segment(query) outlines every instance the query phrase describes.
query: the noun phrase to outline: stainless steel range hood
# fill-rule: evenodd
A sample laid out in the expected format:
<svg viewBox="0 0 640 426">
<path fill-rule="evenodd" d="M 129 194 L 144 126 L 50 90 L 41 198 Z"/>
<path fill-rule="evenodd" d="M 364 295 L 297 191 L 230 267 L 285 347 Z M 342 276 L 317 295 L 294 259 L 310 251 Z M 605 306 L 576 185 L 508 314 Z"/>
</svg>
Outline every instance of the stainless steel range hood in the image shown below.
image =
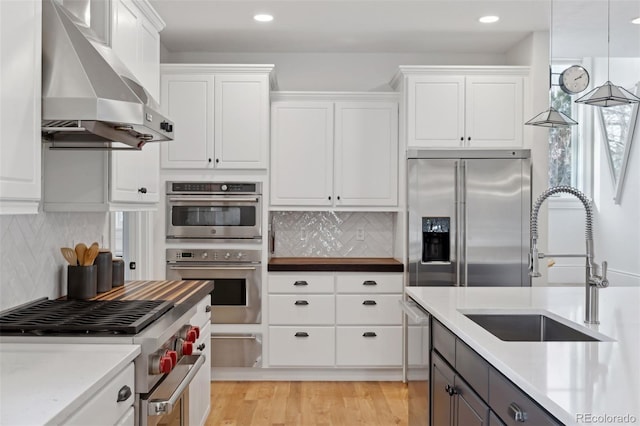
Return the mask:
<svg viewBox="0 0 640 426">
<path fill-rule="evenodd" d="M 42 130 L 43 142 L 49 142 L 52 149 L 140 149 L 148 142 L 173 140 L 173 122 L 161 113 L 159 105 L 137 81 L 133 75 L 108 46 L 101 43 L 92 31 L 81 23 L 75 16 L 54 0 L 43 0 L 42 68 Z"/>
</svg>

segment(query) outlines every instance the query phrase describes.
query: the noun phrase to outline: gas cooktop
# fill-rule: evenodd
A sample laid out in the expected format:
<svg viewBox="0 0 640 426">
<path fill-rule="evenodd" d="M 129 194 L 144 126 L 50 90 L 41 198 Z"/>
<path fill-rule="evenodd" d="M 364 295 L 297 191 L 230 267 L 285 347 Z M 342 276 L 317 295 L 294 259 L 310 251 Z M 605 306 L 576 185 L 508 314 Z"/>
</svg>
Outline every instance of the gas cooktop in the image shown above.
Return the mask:
<svg viewBox="0 0 640 426">
<path fill-rule="evenodd" d="M 14 334 L 18 333 L 39 335 L 56 334 L 104 333 L 111 334 L 136 334 L 160 317 L 174 306 L 173 302 L 167 301 L 121 300 L 96 301 L 88 300 L 59 300 L 39 299 L 34 301 L 0 313 L 0 334 Z"/>
</svg>

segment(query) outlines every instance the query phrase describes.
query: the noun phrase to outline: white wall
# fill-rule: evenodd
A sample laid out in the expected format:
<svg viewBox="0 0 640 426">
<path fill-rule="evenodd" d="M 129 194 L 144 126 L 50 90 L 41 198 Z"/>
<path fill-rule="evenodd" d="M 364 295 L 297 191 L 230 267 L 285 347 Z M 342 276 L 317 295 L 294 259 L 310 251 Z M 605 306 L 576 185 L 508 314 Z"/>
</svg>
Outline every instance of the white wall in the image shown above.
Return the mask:
<svg viewBox="0 0 640 426">
<path fill-rule="evenodd" d="M 392 91 L 388 84 L 400 65 L 506 65 L 505 56 L 497 54 L 478 54 L 474 53 L 460 54 L 434 53 L 317 53 L 215 53 L 193 52 L 169 52 L 162 50 L 161 62 L 176 63 L 262 63 L 275 64 L 275 72 L 278 85 L 277 90 L 300 91 Z"/>
</svg>

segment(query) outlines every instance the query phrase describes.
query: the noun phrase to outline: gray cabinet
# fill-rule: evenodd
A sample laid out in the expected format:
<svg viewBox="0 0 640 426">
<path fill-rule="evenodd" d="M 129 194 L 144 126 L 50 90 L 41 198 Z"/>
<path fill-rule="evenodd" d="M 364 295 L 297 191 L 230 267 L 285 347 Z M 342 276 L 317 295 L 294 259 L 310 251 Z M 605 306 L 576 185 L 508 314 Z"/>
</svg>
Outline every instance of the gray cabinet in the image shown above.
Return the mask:
<svg viewBox="0 0 640 426">
<path fill-rule="evenodd" d="M 432 317 L 431 358 L 431 426 L 455 425 L 460 426 L 515 426 L 525 424 L 538 426 L 563 425 L 547 412 L 442 324 Z"/>
</svg>

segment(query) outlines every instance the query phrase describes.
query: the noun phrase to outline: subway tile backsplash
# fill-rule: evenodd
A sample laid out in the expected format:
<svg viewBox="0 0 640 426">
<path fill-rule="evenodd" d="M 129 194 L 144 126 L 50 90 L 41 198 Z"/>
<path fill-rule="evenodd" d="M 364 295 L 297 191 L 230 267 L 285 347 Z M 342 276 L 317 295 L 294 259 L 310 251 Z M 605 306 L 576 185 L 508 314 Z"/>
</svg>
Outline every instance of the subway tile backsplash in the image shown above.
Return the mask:
<svg viewBox="0 0 640 426">
<path fill-rule="evenodd" d="M 84 242 L 88 244 L 94 241 L 100 242 L 108 227 L 107 213 L 50 213 L 42 212 L 36 215 L 14 215 L 0 216 L 0 311 L 42 297 L 56 298 L 66 294 L 66 262 L 60 253 L 60 247 L 67 246 L 71 247 L 73 243 Z"/>
<path fill-rule="evenodd" d="M 316 212 L 281 211 L 270 213 L 272 226 L 275 233 L 275 249 L 272 256 L 277 257 L 394 257 L 394 213 L 384 212 Z"/>
</svg>

